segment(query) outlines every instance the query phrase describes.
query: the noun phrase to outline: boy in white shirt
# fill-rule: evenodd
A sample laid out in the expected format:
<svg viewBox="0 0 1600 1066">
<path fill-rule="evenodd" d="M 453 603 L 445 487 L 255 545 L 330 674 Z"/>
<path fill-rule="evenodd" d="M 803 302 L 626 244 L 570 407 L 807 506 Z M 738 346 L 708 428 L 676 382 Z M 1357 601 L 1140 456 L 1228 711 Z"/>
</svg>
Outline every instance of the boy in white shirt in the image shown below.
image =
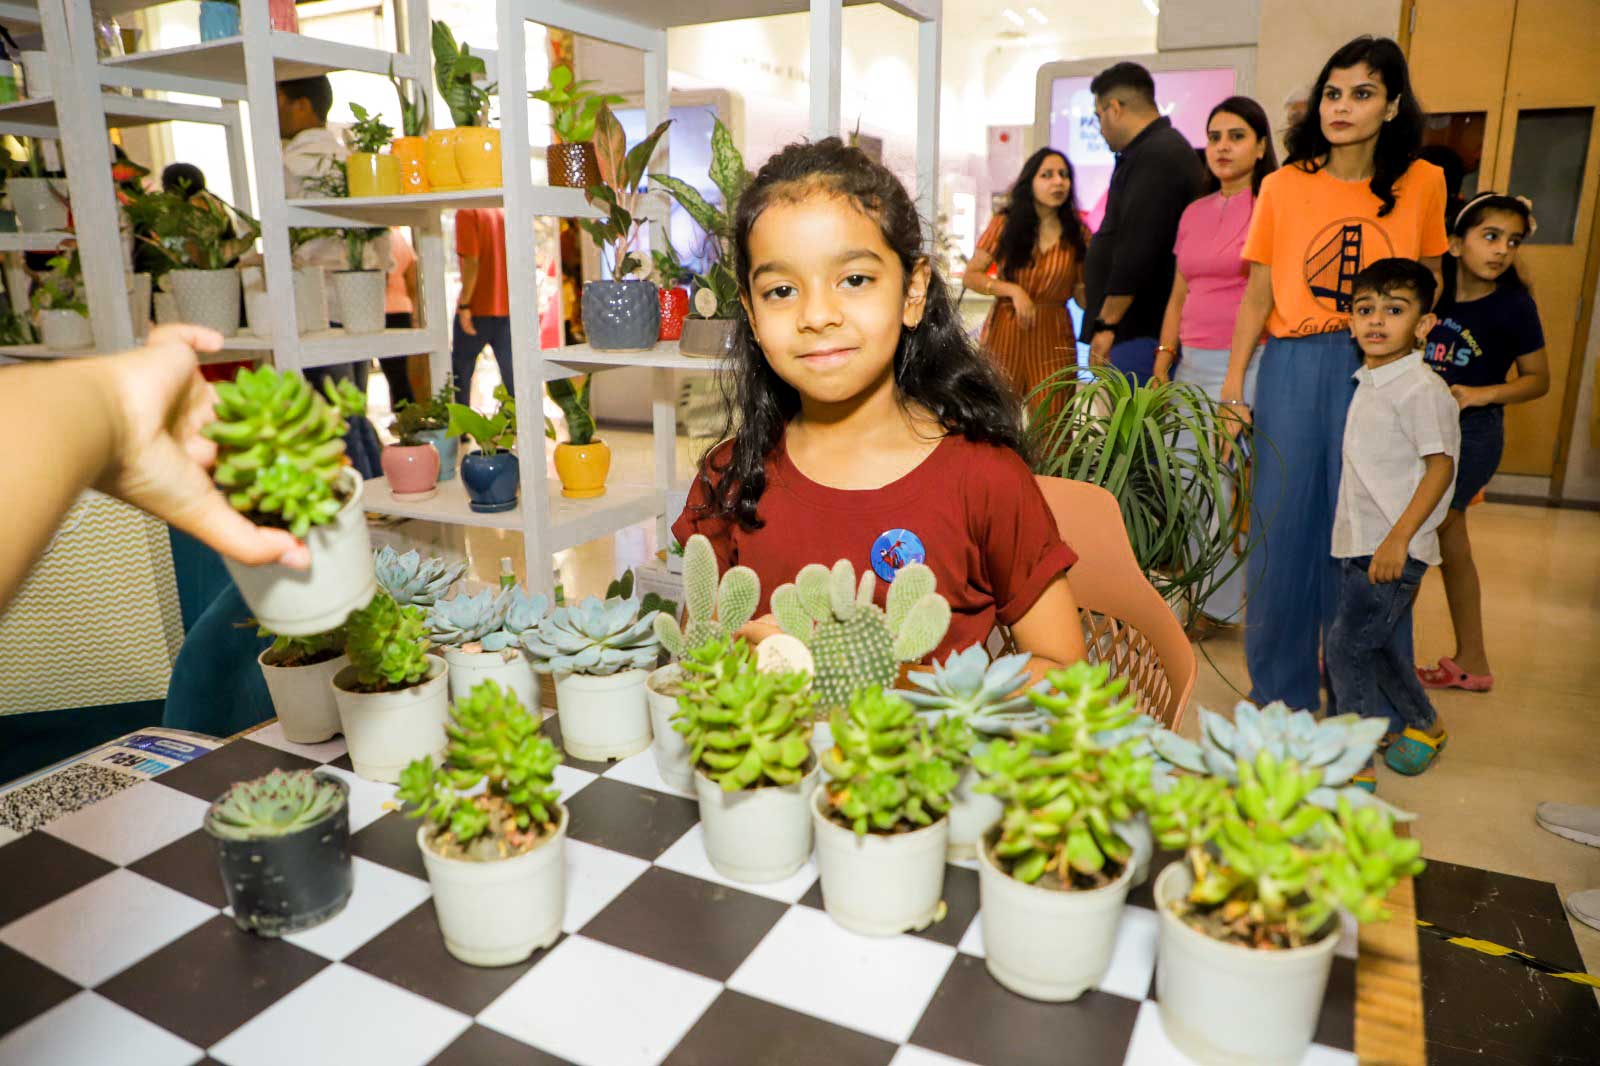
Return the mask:
<svg viewBox="0 0 1600 1066">
<path fill-rule="evenodd" d="M 1412 260 L 1388 258 L 1370 264 L 1354 279 L 1350 327 L 1364 358 L 1346 421 L 1341 478 L 1332 534 L 1332 555 L 1342 561 L 1340 601 L 1323 651 L 1338 709 L 1368 715 L 1385 714 L 1385 700 L 1396 716 L 1384 759 L 1391 769 L 1407 774 L 1422 773 L 1444 747 L 1448 737 L 1415 673 L 1403 634 L 1426 567 L 1441 563 L 1437 531 L 1446 514 L 1460 446 L 1459 408 L 1441 379 L 1423 361 L 1420 346 L 1433 325 L 1434 277 L 1427 268 Z M 1371 764 L 1353 780 L 1370 791 L 1376 787 Z"/>
</svg>

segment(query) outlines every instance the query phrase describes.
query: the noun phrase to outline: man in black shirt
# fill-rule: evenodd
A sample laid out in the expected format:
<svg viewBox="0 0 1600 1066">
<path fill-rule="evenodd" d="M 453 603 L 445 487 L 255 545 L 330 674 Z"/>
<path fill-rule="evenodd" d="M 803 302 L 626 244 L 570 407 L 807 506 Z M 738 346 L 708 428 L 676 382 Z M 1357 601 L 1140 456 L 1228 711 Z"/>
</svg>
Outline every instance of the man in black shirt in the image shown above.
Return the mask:
<svg viewBox="0 0 1600 1066">
<path fill-rule="evenodd" d="M 1089 344 L 1092 365 L 1113 365 L 1142 383 L 1153 373 L 1157 342 L 1174 275 L 1174 246 L 1180 215 L 1202 189 L 1205 171 L 1194 149 L 1158 110 L 1151 73 L 1137 63 L 1120 62 L 1101 72 L 1090 85 L 1103 138 L 1118 158 L 1110 183 L 1104 220 L 1092 240 L 1085 261 L 1086 308 L 1083 340 Z"/>
</svg>

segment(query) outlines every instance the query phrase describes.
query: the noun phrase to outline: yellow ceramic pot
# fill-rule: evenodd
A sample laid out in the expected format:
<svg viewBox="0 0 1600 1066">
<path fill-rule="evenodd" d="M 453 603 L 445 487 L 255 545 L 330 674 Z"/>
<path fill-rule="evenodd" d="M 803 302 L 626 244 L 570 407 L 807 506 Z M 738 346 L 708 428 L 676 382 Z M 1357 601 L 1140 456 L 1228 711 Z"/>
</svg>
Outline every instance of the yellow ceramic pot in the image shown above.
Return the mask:
<svg viewBox="0 0 1600 1066">
<path fill-rule="evenodd" d="M 426 139 L 426 153 L 428 180 L 432 190 L 437 191 L 455 190 L 461 188 L 461 178 L 456 159 L 456 145 L 460 131 L 456 128 L 428 132 Z"/>
<path fill-rule="evenodd" d="M 605 483 L 611 460 L 611 450 L 603 441 L 595 440 L 586 445 L 558 444 L 555 450 L 554 461 L 562 487 L 562 495 L 569 498 L 593 498 L 605 494 Z"/>
<path fill-rule="evenodd" d="M 456 159 L 463 187 L 473 189 L 498 188 L 502 182 L 501 130 L 493 127 L 463 127 L 457 129 Z"/>
<path fill-rule="evenodd" d="M 349 197 L 395 196 L 401 193 L 400 165 L 392 155 L 358 152 L 350 155 L 347 162 L 348 192 Z"/>
<path fill-rule="evenodd" d="M 397 174 L 401 193 L 406 194 L 424 193 L 430 191 L 426 161 L 426 139 L 421 136 L 396 138 L 391 144 L 391 153 L 397 164 Z"/>
</svg>

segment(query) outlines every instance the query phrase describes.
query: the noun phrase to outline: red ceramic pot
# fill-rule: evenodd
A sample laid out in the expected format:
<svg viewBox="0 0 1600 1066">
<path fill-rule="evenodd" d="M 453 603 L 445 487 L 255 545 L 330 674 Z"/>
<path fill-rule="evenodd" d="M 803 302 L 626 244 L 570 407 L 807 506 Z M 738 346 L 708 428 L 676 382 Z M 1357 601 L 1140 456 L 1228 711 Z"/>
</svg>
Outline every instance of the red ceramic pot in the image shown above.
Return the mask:
<svg viewBox="0 0 1600 1066">
<path fill-rule="evenodd" d="M 659 289 L 660 323 L 659 340 L 680 340 L 684 320 L 689 312 L 689 300 L 687 290 L 681 287 Z"/>
<path fill-rule="evenodd" d="M 395 499 L 412 501 L 432 498 L 436 494 L 440 462 L 439 452 L 430 443 L 414 446 L 393 445 L 382 448 L 381 465 L 390 490 Z"/>
</svg>

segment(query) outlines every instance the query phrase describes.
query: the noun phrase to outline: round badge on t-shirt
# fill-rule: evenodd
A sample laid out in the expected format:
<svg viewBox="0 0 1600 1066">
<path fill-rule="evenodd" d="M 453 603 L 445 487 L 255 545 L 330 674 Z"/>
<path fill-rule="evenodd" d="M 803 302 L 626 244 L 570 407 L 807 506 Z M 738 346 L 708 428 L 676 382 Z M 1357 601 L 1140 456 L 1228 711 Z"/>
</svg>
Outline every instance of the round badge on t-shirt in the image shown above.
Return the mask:
<svg viewBox="0 0 1600 1066">
<path fill-rule="evenodd" d="M 874 542 L 871 553 L 871 563 L 873 571 L 881 580 L 892 582 L 897 572 L 904 567 L 913 563 L 925 563 L 927 556 L 926 549 L 919 536 L 910 530 L 900 528 L 886 531 L 878 536 Z"/>
</svg>

